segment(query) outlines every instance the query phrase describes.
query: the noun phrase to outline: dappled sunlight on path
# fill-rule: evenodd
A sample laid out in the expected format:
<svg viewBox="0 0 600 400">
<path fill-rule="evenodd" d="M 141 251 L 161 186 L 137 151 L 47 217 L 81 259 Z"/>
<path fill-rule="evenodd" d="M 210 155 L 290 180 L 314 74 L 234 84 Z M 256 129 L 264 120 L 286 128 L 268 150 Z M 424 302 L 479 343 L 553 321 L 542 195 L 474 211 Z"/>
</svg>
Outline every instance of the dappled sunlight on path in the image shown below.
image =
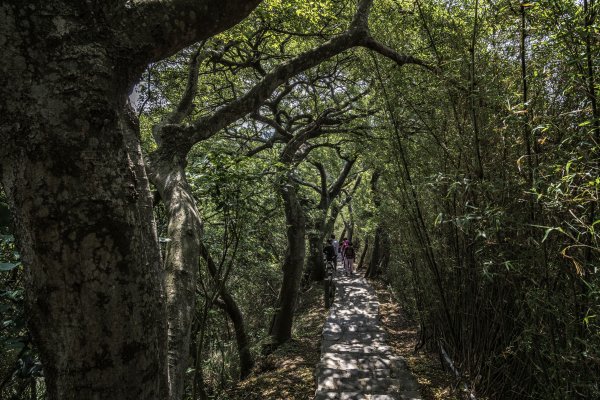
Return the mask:
<svg viewBox="0 0 600 400">
<path fill-rule="evenodd" d="M 379 323 L 379 303 L 374 291 L 367 281 L 361 277 L 345 277 L 338 269 L 336 280 L 336 296 L 323 330 L 323 338 L 321 348 L 321 359 L 316 369 L 317 388 L 314 400 L 334 399 L 363 400 L 390 400 L 394 399 L 421 400 L 417 382 L 407 369 L 406 364 L 402 358 L 394 355 L 391 348 L 386 344 L 386 335 Z"/>
</svg>

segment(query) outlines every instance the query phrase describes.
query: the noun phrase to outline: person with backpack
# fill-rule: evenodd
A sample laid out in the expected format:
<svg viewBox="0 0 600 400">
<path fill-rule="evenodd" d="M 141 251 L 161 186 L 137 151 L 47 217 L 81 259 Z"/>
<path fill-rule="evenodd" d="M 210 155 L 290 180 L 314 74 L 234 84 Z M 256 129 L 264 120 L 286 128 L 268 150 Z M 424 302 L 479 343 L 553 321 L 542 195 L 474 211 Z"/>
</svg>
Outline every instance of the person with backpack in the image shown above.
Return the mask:
<svg viewBox="0 0 600 400">
<path fill-rule="evenodd" d="M 334 247 L 330 238 L 329 240 L 328 238 L 326 246 L 323 249 L 323 253 L 325 254 L 326 260 L 327 261 L 332 261 L 335 267 L 335 261 L 337 257 Z"/>
<path fill-rule="evenodd" d="M 340 252 L 342 255 L 343 256 L 345 248 L 348 246 L 349 242 L 347 238 L 343 238 L 340 248 Z"/>
<path fill-rule="evenodd" d="M 347 275 L 354 275 L 353 267 L 355 255 L 355 250 L 351 242 L 348 242 L 348 244 L 346 248 L 345 246 L 344 253 L 344 258 L 345 262 L 344 267 L 345 270 Z"/>
</svg>

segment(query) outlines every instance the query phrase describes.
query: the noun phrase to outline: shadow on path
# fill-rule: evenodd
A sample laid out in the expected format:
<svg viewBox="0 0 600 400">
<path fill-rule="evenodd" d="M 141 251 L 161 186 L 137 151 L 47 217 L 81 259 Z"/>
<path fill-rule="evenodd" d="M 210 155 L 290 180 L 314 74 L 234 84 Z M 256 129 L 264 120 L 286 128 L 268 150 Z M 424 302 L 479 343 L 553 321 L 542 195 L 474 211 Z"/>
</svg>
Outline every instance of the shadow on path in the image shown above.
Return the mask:
<svg viewBox="0 0 600 400">
<path fill-rule="evenodd" d="M 340 268 L 336 273 L 336 297 L 323 329 L 321 349 L 321 359 L 316 368 L 317 389 L 315 395 L 315 400 L 333 399 L 340 400 L 390 400 L 394 399 L 411 400 L 421 400 L 417 382 L 408 370 L 403 358 L 393 355 L 392 350 L 386 343 L 386 335 L 379 323 L 379 303 L 373 289 L 363 276 L 344 277 Z"/>
</svg>

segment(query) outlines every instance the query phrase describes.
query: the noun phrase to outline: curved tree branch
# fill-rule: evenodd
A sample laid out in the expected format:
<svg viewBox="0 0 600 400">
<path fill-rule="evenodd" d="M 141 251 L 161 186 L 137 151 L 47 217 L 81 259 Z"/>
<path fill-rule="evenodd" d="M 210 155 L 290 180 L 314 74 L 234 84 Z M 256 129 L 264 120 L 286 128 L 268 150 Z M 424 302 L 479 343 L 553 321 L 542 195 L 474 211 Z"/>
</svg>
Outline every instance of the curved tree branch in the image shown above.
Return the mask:
<svg viewBox="0 0 600 400">
<path fill-rule="evenodd" d="M 369 35 L 365 38 L 361 44 L 361 46 L 374 51 L 395 62 L 400 66 L 411 64 L 418 65 L 433 73 L 439 73 L 439 69 L 418 58 L 408 55 L 399 53 L 388 46 L 378 41 Z"/>
<path fill-rule="evenodd" d="M 351 158 L 345 162 L 342 170 L 336 181 L 332 184 L 327 193 L 329 198 L 336 198 L 339 194 L 352 168 L 356 161 L 356 158 Z"/>
<path fill-rule="evenodd" d="M 360 46 L 371 49 L 393 60 L 399 65 L 414 64 L 435 72 L 435 69 L 422 60 L 408 55 L 401 54 L 374 39 L 370 35 L 368 25 L 368 19 L 373 0 L 359 0 L 356 12 L 348 30 L 332 38 L 324 43 L 293 58 L 279 65 L 269 72 L 252 88 L 243 95 L 217 110 L 213 114 L 199 118 L 194 122 L 188 125 L 181 125 L 165 126 L 165 130 L 169 129 L 169 146 L 158 151 L 166 151 L 168 155 L 174 151 L 178 153 L 179 157 L 185 157 L 194 144 L 211 137 L 219 131 L 239 119 L 256 110 L 267 101 L 277 88 L 299 73 L 314 67 L 327 60 L 349 49 Z"/>
</svg>

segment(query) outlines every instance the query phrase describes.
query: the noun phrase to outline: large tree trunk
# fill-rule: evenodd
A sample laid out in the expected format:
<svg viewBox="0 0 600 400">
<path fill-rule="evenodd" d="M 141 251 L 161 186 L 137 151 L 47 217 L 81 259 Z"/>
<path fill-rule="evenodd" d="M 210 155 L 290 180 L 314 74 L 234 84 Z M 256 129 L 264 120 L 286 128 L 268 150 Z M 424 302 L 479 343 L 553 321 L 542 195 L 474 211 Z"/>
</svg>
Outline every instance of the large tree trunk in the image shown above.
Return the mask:
<svg viewBox="0 0 600 400">
<path fill-rule="evenodd" d="M 285 207 L 285 212 L 287 227 L 287 250 L 283 267 L 283 280 L 279 297 L 279 307 L 276 313 L 271 329 L 271 335 L 275 344 L 281 344 L 291 339 L 292 327 L 297 298 L 301 282 L 305 255 L 305 223 L 306 218 L 303 210 L 298 200 L 296 187 L 294 182 L 289 179 L 279 188 L 279 192 L 283 199 Z"/>
<path fill-rule="evenodd" d="M 78 22 L 74 11 L 69 9 L 53 10 L 51 3 L 31 5 L 25 18 L 4 2 L 0 7 L 0 44 L 4 53 L 0 65 L 0 94 L 2 98 L 0 142 L 1 179 L 13 212 L 17 237 L 27 277 L 27 313 L 32 334 L 41 356 L 49 399 L 165 399 L 168 395 L 166 364 L 166 316 L 163 275 L 148 183 L 137 138 L 132 135 L 131 120 L 123 113 L 128 87 L 123 78 L 127 73 L 117 68 L 111 56 L 98 45 L 72 42 L 97 33 Z M 30 16 L 35 7 L 44 7 L 49 16 Z M 61 41 L 61 27 L 72 34 L 68 42 Z"/>
<path fill-rule="evenodd" d="M 166 286 L 168 314 L 168 336 L 169 340 L 168 351 L 170 398 L 178 400 L 182 398 L 185 381 L 185 373 L 187 369 L 189 360 L 190 335 L 195 306 L 197 273 L 200 259 L 200 239 L 202 232 L 202 225 L 194 199 L 185 176 L 185 166 L 184 161 L 173 159 L 156 159 L 151 164 L 152 178 L 165 204 L 168 215 L 167 237 L 168 241 L 165 256 Z"/>
<path fill-rule="evenodd" d="M 0 176 L 14 216 L 19 247 L 27 273 L 27 303 L 30 329 L 41 355 L 49 399 L 165 399 L 169 397 L 167 362 L 167 333 L 164 276 L 153 218 L 150 192 L 133 121 L 123 112 L 128 92 L 136 77 L 149 61 L 163 58 L 194 42 L 218 33 L 243 18 L 260 0 L 232 0 L 224 4 L 218 0 L 145 2 L 86 2 L 70 0 L 19 1 L 7 0 L 0 5 L 0 113 Z"/>
</svg>

